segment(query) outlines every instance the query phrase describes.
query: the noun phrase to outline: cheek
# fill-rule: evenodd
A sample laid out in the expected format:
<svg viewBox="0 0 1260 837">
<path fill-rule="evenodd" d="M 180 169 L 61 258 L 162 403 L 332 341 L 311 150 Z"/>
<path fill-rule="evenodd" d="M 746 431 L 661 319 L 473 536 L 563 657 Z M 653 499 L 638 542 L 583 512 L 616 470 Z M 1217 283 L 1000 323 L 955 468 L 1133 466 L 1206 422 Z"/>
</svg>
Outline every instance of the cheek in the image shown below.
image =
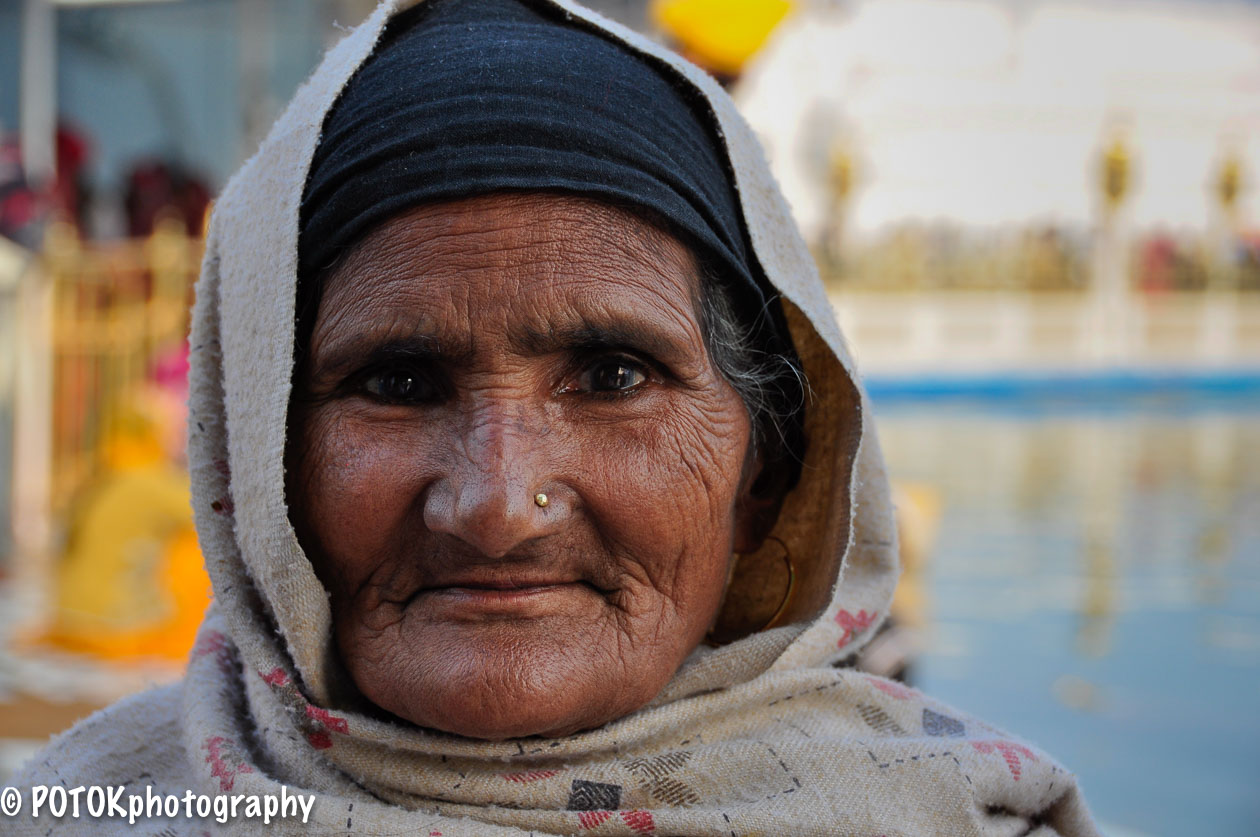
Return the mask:
<svg viewBox="0 0 1260 837">
<path fill-rule="evenodd" d="M 362 420 L 340 403 L 311 409 L 301 417 L 296 434 L 290 490 L 294 521 L 322 580 L 337 594 L 339 587 L 356 586 L 409 527 L 407 523 L 415 484 L 424 466 L 417 456 L 418 446 L 401 430 Z"/>
<path fill-rule="evenodd" d="M 747 417 L 737 397 L 730 393 L 734 402 L 695 398 L 671 400 L 645 420 L 618 426 L 611 433 L 595 422 L 574 430 L 582 455 L 581 472 L 585 478 L 584 500 L 603 535 L 620 545 L 633 562 L 644 586 L 668 598 L 679 611 L 716 608 L 723 589 L 734 536 L 734 512 L 750 433 Z M 690 621 L 705 621 L 710 614 L 682 613 Z"/>
</svg>

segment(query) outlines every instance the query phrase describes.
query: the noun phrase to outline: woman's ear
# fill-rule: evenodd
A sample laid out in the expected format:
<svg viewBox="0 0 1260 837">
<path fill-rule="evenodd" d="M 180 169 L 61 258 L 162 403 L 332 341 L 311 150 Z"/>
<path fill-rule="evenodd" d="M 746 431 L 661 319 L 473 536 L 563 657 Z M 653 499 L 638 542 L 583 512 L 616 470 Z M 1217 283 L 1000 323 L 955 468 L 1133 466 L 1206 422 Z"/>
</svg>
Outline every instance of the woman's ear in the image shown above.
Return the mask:
<svg viewBox="0 0 1260 837">
<path fill-rule="evenodd" d="M 743 476 L 736 507 L 734 546 L 736 557 L 733 561 L 723 603 L 708 636 L 710 644 L 721 645 L 758 631 L 770 624 L 786 602 L 792 588 L 792 567 L 784 547 L 776 558 L 773 552 L 761 553 L 777 520 L 785 493 L 786 479 L 772 464 L 767 466 L 762 456 L 751 457 Z"/>
<path fill-rule="evenodd" d="M 762 454 L 757 452 L 744 471 L 740 492 L 736 505 L 734 552 L 742 554 L 749 554 L 757 551 L 771 531 L 779 515 L 784 496 L 782 474 L 778 474 L 773 464 L 767 465 Z"/>
</svg>

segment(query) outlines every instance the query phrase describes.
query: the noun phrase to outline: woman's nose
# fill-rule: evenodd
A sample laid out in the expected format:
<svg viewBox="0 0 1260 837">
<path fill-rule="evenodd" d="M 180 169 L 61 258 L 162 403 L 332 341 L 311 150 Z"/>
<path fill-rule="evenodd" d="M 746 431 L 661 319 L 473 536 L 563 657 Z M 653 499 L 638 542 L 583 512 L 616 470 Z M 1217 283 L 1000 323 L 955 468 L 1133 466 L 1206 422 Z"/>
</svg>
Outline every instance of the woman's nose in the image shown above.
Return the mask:
<svg viewBox="0 0 1260 837">
<path fill-rule="evenodd" d="M 459 538 L 489 558 L 503 557 L 521 545 L 557 530 L 566 503 L 551 490 L 546 466 L 545 435 L 528 426 L 532 424 L 501 410 L 491 415 L 479 415 L 452 446 L 451 458 L 444 474 L 430 486 L 424 504 L 424 521 L 429 530 Z M 549 495 L 542 505 L 536 498 L 539 494 Z"/>
</svg>

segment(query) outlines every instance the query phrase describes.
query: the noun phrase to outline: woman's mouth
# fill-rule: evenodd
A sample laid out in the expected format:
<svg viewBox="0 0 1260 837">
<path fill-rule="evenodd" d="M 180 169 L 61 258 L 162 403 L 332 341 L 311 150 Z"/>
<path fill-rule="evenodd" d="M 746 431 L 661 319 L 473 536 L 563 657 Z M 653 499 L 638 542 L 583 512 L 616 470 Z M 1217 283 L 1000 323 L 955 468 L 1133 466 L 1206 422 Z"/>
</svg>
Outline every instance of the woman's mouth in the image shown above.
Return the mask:
<svg viewBox="0 0 1260 837">
<path fill-rule="evenodd" d="M 429 587 L 418 592 L 415 598 L 431 616 L 450 618 L 488 616 L 513 616 L 526 617 L 552 614 L 601 594 L 591 585 L 581 580 L 543 579 L 514 581 L 510 580 L 461 580 Z"/>
</svg>

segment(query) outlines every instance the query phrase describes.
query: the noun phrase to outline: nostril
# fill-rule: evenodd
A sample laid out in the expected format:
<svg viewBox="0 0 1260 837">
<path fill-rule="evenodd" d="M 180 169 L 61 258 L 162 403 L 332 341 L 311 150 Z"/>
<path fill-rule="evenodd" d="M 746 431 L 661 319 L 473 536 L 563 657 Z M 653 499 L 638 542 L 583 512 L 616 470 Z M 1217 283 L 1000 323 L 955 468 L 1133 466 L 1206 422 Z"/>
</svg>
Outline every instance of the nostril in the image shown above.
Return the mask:
<svg viewBox="0 0 1260 837">
<path fill-rule="evenodd" d="M 423 520 L 426 528 L 432 531 L 453 535 L 455 512 L 455 495 L 451 488 L 449 481 L 439 480 L 426 491 L 422 499 Z"/>
<path fill-rule="evenodd" d="M 474 473 L 455 473 L 434 482 L 423 500 L 423 521 L 430 531 L 455 537 L 488 558 L 502 558 L 523 544 L 541 537 L 554 530 L 559 521 L 556 497 L 535 487 L 524 485 L 521 479 L 500 473 L 495 479 L 482 472 Z"/>
<path fill-rule="evenodd" d="M 537 538 L 556 527 L 556 498 L 549 490 L 546 457 L 539 448 L 537 433 L 529 433 L 517 408 L 489 398 L 472 412 L 456 444 L 451 447 L 445 469 L 436 478 L 425 503 L 424 521 L 430 530 L 459 538 L 487 557 L 502 557 L 524 542 Z"/>
</svg>

